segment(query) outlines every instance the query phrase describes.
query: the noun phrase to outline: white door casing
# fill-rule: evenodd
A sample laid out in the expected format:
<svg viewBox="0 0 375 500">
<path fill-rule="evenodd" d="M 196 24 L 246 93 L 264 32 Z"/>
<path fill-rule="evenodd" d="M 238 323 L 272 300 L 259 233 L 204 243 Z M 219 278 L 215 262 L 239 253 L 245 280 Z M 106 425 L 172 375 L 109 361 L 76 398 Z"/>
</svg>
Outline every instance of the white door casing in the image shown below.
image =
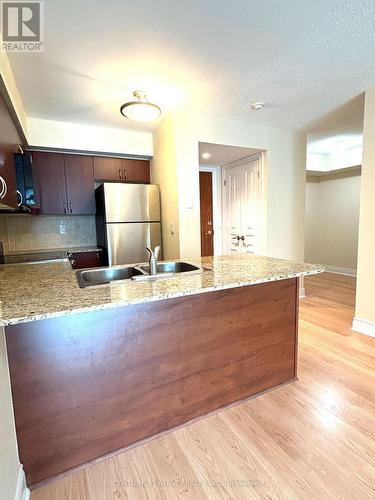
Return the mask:
<svg viewBox="0 0 375 500">
<path fill-rule="evenodd" d="M 224 210 L 224 246 L 227 253 L 239 253 L 260 254 L 262 247 L 262 226 L 261 177 L 260 158 L 255 158 L 233 166 L 227 166 L 223 168 Z"/>
</svg>

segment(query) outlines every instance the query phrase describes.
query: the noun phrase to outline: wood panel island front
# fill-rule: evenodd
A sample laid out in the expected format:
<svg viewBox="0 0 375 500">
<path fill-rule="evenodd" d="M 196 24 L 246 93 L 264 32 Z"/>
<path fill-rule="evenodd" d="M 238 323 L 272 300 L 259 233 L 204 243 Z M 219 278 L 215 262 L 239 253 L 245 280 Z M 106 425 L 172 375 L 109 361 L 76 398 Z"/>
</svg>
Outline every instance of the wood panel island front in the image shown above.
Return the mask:
<svg viewBox="0 0 375 500">
<path fill-rule="evenodd" d="M 149 282 L 123 282 L 83 290 L 78 288 L 74 273 L 67 264 L 1 267 L 0 272 L 2 322 L 5 330 L 20 459 L 24 467 L 28 485 L 33 487 L 51 478 L 140 442 L 226 406 L 297 379 L 298 277 L 323 271 L 322 267 L 268 258 L 243 255 L 199 259 L 191 262 L 203 265 L 207 270 L 202 274 Z M 35 288 L 28 297 L 16 293 L 26 275 Z"/>
</svg>

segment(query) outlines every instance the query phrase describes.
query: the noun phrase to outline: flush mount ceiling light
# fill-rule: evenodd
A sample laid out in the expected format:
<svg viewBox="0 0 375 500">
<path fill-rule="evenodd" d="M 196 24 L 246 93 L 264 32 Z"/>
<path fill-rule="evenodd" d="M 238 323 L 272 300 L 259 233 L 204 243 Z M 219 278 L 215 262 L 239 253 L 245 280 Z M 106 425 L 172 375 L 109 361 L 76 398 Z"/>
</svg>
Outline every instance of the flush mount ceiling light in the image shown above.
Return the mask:
<svg viewBox="0 0 375 500">
<path fill-rule="evenodd" d="M 128 102 L 122 105 L 120 109 L 121 114 L 125 117 L 133 121 L 138 122 L 147 122 L 152 121 L 159 117 L 161 113 L 160 107 L 155 104 L 149 102 L 146 95 L 144 91 L 134 91 L 133 95 L 137 100 Z"/>
<path fill-rule="evenodd" d="M 209 159 L 211 156 L 211 154 L 207 152 L 203 152 L 205 153 L 202 153 L 202 158 L 205 159 Z"/>
<path fill-rule="evenodd" d="M 264 103 L 262 102 L 255 102 L 251 104 L 251 109 L 255 110 L 259 110 L 263 108 L 264 107 Z"/>
</svg>

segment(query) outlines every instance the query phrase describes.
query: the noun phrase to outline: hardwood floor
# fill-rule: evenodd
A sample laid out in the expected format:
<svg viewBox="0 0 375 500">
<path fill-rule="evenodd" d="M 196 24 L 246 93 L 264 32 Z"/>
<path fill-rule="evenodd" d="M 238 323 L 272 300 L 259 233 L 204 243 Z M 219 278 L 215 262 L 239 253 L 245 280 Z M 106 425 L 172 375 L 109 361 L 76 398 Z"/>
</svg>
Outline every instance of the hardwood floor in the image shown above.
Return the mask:
<svg viewBox="0 0 375 500">
<path fill-rule="evenodd" d="M 199 499 L 353 499 L 358 500 L 375 498 L 375 340 L 350 331 L 354 305 L 355 279 L 326 273 L 305 279 L 307 298 L 300 301 L 299 366 L 299 380 L 254 399 L 222 411 L 118 455 L 60 479 L 32 492 L 31 500 L 175 499 L 180 497 Z"/>
</svg>

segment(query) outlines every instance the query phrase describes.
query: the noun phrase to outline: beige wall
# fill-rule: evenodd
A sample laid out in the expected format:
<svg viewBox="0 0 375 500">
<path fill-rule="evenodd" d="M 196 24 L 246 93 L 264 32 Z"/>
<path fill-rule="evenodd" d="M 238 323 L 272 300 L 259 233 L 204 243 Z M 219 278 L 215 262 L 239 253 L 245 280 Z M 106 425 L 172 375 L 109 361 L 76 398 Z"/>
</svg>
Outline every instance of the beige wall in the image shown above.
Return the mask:
<svg viewBox="0 0 375 500">
<path fill-rule="evenodd" d="M 168 168 L 163 163 L 161 154 L 153 163 L 153 182 L 159 182 L 163 178 L 161 187 L 164 192 L 164 198 L 175 197 L 177 188 L 178 209 L 175 204 L 172 211 L 174 218 L 179 220 L 179 256 L 186 258 L 200 255 L 200 218 L 199 195 L 199 158 L 198 143 L 203 142 L 246 147 L 266 150 L 265 181 L 266 198 L 265 203 L 265 212 L 266 238 L 265 253 L 270 256 L 300 260 L 304 260 L 304 217 L 306 134 L 268 127 L 253 126 L 245 122 L 225 120 L 211 120 L 194 117 L 193 115 L 180 113 L 169 119 L 169 125 L 173 131 L 175 148 L 163 142 L 163 135 L 159 129 L 154 135 L 154 149 L 168 150 Z M 168 211 L 168 218 L 163 207 L 163 225 L 169 224 L 172 216 Z M 176 176 L 177 184 L 165 182 L 168 175 Z M 165 177 L 156 170 L 165 168 Z M 170 242 L 166 240 L 168 248 Z"/>
<path fill-rule="evenodd" d="M 14 500 L 20 468 L 17 446 L 11 394 L 8 367 L 5 340 L 4 328 L 0 325 L 0 498 L 3 500 Z"/>
<path fill-rule="evenodd" d="M 23 250 L 28 250 L 47 249 L 86 246 L 92 246 L 96 245 L 95 216 L 39 216 L 35 217 L 22 215 L 0 215 L 0 241 L 2 241 L 4 246 L 4 253 Z"/>
<path fill-rule="evenodd" d="M 309 262 L 355 270 L 357 266 L 358 233 L 359 219 L 360 187 L 361 178 L 358 170 L 357 174 L 346 177 L 334 176 L 314 178 L 306 183 L 306 220 L 305 243 L 305 260 Z"/>
<path fill-rule="evenodd" d="M 177 175 L 176 162 L 177 164 L 174 128 L 174 123 L 171 116 L 166 116 L 154 134 L 153 143 L 154 156 L 151 162 L 151 182 L 160 185 L 162 221 L 162 237 L 163 259 L 172 259 L 179 258 L 180 254 L 179 243 L 179 221 Z M 173 225 L 175 234 L 171 234 L 171 225 Z"/>
<path fill-rule="evenodd" d="M 199 194 L 199 168 L 198 143 L 195 136 L 190 127 L 191 123 L 183 117 L 168 115 L 163 120 L 154 134 L 154 155 L 151 166 L 151 181 L 160 185 L 163 235 L 163 255 L 166 259 L 195 257 L 200 256 L 200 217 Z M 175 235 L 171 234 L 170 227 L 172 223 L 175 228 Z"/>
<path fill-rule="evenodd" d="M 374 260 L 375 238 L 375 125 L 375 87 L 366 91 L 365 99 L 364 134 L 363 157 L 360 206 L 359 233 L 358 261 L 357 282 L 356 311 L 356 318 L 375 324 L 375 269 Z"/>
</svg>

